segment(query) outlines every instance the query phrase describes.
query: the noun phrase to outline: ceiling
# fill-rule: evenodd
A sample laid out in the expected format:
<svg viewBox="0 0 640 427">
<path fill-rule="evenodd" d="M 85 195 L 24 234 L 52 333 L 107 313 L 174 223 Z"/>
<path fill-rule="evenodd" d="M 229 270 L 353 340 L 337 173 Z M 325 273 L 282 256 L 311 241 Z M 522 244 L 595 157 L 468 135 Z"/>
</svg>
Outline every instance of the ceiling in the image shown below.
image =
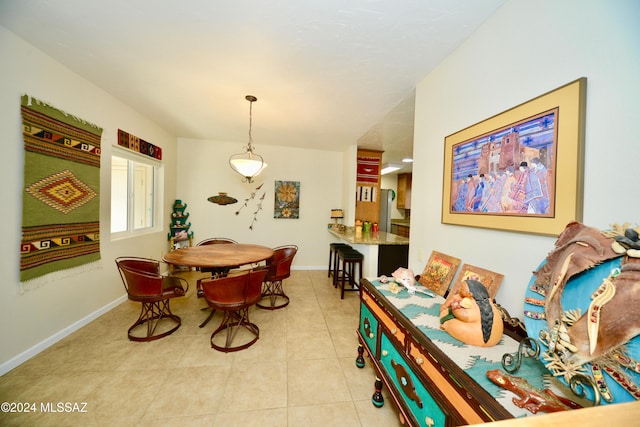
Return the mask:
<svg viewBox="0 0 640 427">
<path fill-rule="evenodd" d="M 248 138 L 249 93 L 259 99 L 253 106 L 253 142 L 258 153 L 262 144 L 338 150 L 355 143 L 370 149 L 386 150 L 382 161 L 397 162 L 412 151 L 415 86 L 495 11 L 506 0 L 271 0 L 120 0 L 98 1 L 76 0 L 0 0 L 0 24 L 85 78 L 158 123 L 178 137 L 246 142 Z"/>
</svg>

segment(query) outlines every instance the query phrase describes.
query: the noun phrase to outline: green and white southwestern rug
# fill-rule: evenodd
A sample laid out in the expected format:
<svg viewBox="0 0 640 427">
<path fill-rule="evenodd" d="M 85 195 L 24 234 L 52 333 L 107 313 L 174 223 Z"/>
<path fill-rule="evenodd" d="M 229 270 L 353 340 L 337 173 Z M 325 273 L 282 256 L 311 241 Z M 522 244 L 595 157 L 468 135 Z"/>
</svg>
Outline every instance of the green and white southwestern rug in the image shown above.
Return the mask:
<svg viewBox="0 0 640 427">
<path fill-rule="evenodd" d="M 24 148 L 24 181 L 20 270 L 20 279 L 23 289 L 32 287 L 36 279 L 54 272 L 87 264 L 100 259 L 100 245 L 99 241 L 101 128 L 28 96 L 23 95 L 21 102 Z"/>
</svg>

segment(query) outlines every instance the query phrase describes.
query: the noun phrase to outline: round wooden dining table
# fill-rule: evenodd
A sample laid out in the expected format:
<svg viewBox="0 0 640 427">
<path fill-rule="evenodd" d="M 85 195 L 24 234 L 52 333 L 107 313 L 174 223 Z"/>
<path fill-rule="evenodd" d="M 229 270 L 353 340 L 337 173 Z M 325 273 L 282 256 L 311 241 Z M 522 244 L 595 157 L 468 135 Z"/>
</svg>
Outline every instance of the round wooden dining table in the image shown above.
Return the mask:
<svg viewBox="0 0 640 427">
<path fill-rule="evenodd" d="M 177 249 L 168 253 L 163 256 L 163 261 L 174 266 L 181 266 L 201 268 L 210 268 L 217 269 L 237 267 L 248 264 L 257 263 L 269 259 L 273 254 L 273 250 L 265 246 L 250 244 L 214 244 L 200 246 L 188 247 Z"/>
<path fill-rule="evenodd" d="M 213 277 L 218 277 L 221 275 L 226 275 L 230 269 L 249 264 L 259 263 L 272 257 L 274 253 L 272 249 L 264 246 L 251 244 L 237 244 L 214 244 L 180 248 L 163 255 L 163 261 L 173 266 L 180 267 L 194 267 L 200 269 L 208 269 L 213 273 Z M 209 322 L 215 313 L 215 310 L 211 310 L 210 315 L 198 326 L 202 328 Z M 198 281 L 197 291 L 197 297 L 201 299 L 204 295 L 200 286 L 200 281 Z"/>
</svg>

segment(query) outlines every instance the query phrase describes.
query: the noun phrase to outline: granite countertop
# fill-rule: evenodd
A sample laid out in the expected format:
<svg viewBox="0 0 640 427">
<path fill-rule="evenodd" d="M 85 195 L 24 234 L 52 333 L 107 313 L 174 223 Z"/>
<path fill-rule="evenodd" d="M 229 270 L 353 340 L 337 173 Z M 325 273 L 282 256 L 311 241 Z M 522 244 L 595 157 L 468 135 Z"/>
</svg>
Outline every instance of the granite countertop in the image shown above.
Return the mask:
<svg viewBox="0 0 640 427">
<path fill-rule="evenodd" d="M 328 231 L 335 236 L 349 243 L 354 244 L 377 245 L 409 245 L 409 238 L 381 231 L 376 233 L 370 232 L 368 233 L 362 232 L 361 236 L 356 237 L 354 227 L 347 227 L 345 231 L 342 231 L 329 228 Z"/>
</svg>

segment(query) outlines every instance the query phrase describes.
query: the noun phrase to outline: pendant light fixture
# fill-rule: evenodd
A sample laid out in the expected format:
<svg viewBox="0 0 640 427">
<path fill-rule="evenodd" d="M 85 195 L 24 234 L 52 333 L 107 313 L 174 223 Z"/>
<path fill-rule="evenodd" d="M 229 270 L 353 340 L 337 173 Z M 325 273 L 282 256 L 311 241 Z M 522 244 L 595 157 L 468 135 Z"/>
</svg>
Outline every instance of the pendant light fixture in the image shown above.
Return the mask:
<svg viewBox="0 0 640 427">
<path fill-rule="evenodd" d="M 247 146 L 243 147 L 244 152 L 231 156 L 229 163 L 232 169 L 243 177 L 243 182 L 252 183 L 254 177 L 258 175 L 267 166 L 262 157 L 254 152 L 254 148 L 252 142 L 252 104 L 257 101 L 256 96 L 248 95 L 244 98 L 250 102 L 249 127 L 249 141 Z"/>
</svg>

